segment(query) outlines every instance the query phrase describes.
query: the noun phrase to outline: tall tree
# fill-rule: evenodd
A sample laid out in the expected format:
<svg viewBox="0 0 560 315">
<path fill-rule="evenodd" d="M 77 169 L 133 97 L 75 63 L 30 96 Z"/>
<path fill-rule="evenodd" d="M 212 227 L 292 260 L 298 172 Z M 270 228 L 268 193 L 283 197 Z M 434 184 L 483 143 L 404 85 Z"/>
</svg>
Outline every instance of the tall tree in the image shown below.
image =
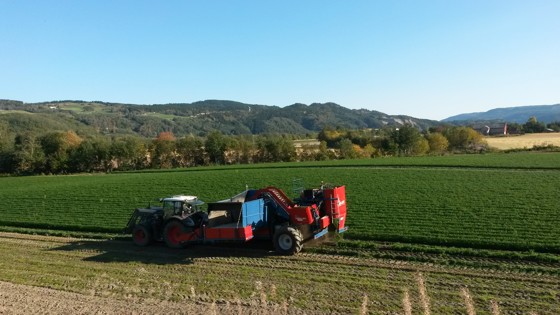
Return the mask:
<svg viewBox="0 0 560 315">
<path fill-rule="evenodd" d="M 396 154 L 405 156 L 415 154 L 416 146 L 419 145 L 419 141 L 422 136 L 417 128 L 409 124 L 405 124 L 399 128 L 392 131 L 389 137 L 391 141 L 394 145 L 394 149 Z"/>
<path fill-rule="evenodd" d="M 147 160 L 148 152 L 146 141 L 136 137 L 130 136 L 126 137 L 114 139 L 111 145 L 111 154 L 116 162 L 118 168 L 123 170 L 142 169 L 148 166 Z"/>
<path fill-rule="evenodd" d="M 479 151 L 484 148 L 485 148 L 486 144 L 483 137 L 480 133 L 469 127 L 452 127 L 445 130 L 444 135 L 448 139 L 449 145 L 449 150 L 468 151 Z"/>
<path fill-rule="evenodd" d="M 225 162 L 226 140 L 223 134 L 216 130 L 209 133 L 207 137 L 204 146 L 210 162 L 216 164 L 224 164 Z"/>
<path fill-rule="evenodd" d="M 238 142 L 238 148 L 239 152 L 240 152 L 238 161 L 241 163 L 248 164 L 253 162 L 255 153 L 256 151 L 256 146 L 254 141 L 254 137 L 255 136 L 251 135 L 249 136 L 245 136 L 239 137 Z"/>
<path fill-rule="evenodd" d="M 244 136 L 232 137 L 230 138 L 227 145 L 228 158 L 231 163 L 237 163 L 248 164 L 253 162 L 253 157 L 256 150 L 256 146 L 254 142 L 254 135 L 242 135 Z"/>
<path fill-rule="evenodd" d="M 531 116 L 528 120 L 523 126 L 523 130 L 527 133 L 540 133 L 545 131 L 546 129 L 545 124 L 542 122 L 538 122 L 537 118 L 535 116 Z"/>
<path fill-rule="evenodd" d="M 267 136 L 259 137 L 257 141 L 257 160 L 260 162 L 285 162 L 292 161 L 296 158 L 296 153 L 294 145 L 292 140 L 281 136 L 275 136 L 269 135 Z"/>
<path fill-rule="evenodd" d="M 8 149 L 12 144 L 13 136 L 10 132 L 8 123 L 4 121 L 0 121 L 0 152 L 1 152 Z"/>
<path fill-rule="evenodd" d="M 200 138 L 192 136 L 188 136 L 180 139 L 176 141 L 177 160 L 180 167 L 191 167 L 205 164 L 204 143 Z"/>
<path fill-rule="evenodd" d="M 548 124 L 547 123 L 547 128 L 554 130 L 555 132 L 559 132 L 560 130 L 560 122 L 558 121 L 554 121 L 556 122 L 552 122 Z"/>
<path fill-rule="evenodd" d="M 67 172 L 69 168 L 68 162 L 71 151 L 78 147 L 82 140 L 75 132 L 71 131 L 65 132 L 52 132 L 40 137 L 40 143 L 46 158 L 45 171 L 49 173 L 58 173 Z"/>
<path fill-rule="evenodd" d="M 175 164 L 175 138 L 171 132 L 161 132 L 155 140 L 153 140 L 151 154 L 152 152 L 152 166 L 158 168 L 172 168 Z"/>
<path fill-rule="evenodd" d="M 319 149 L 315 157 L 316 160 L 328 160 L 332 158 L 332 155 L 328 148 L 327 143 L 326 141 L 320 141 L 319 145 Z"/>
<path fill-rule="evenodd" d="M 111 153 L 111 143 L 106 137 L 93 137 L 92 138 L 88 138 L 81 142 L 77 148 L 73 150 L 70 156 L 69 163 L 70 170 L 77 172 L 108 171 L 112 170 L 111 163 L 112 158 Z"/>
<path fill-rule="evenodd" d="M 21 174 L 33 174 L 42 172 L 44 170 L 45 156 L 39 141 L 33 134 L 29 133 L 18 134 L 15 139 L 14 150 L 13 157 L 11 161 L 12 164 L 10 168 L 13 172 Z"/>
<path fill-rule="evenodd" d="M 14 156 L 13 145 L 13 136 L 10 132 L 8 123 L 0 120 L 0 173 L 10 173 L 14 172 L 13 165 Z"/>
<path fill-rule="evenodd" d="M 432 132 L 427 135 L 426 138 L 428 140 L 429 148 L 430 152 L 436 154 L 442 154 L 447 151 L 449 144 L 449 142 L 446 137 L 442 134 L 438 132 Z"/>
<path fill-rule="evenodd" d="M 355 149 L 354 150 L 354 145 L 350 139 L 344 138 L 343 139 L 339 141 L 339 146 L 340 154 L 341 158 L 346 159 L 352 159 L 357 157 L 358 155 Z"/>
</svg>

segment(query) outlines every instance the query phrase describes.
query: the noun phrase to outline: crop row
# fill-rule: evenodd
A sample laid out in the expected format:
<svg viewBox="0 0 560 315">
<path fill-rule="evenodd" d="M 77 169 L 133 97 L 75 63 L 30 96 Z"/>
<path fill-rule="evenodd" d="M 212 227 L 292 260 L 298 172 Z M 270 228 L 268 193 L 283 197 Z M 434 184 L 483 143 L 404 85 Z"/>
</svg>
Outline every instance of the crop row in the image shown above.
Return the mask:
<svg viewBox="0 0 560 315">
<path fill-rule="evenodd" d="M 213 302 L 219 300 L 222 305 L 227 302 L 250 303 L 254 313 L 258 312 L 257 306 L 267 301 L 278 305 L 288 300 L 289 305 L 303 309 L 299 313 L 362 313 L 403 314 L 403 298 L 406 291 L 413 314 L 465 314 L 465 300 L 461 292 L 467 288 L 473 298 L 474 310 L 481 314 L 488 314 L 491 302 L 498 303 L 502 314 L 528 314 L 536 310 L 540 314 L 557 314 L 559 289 L 557 277 L 532 275 L 486 270 L 456 268 L 448 266 L 409 263 L 395 264 L 388 260 L 354 258 L 331 255 L 303 254 L 295 257 L 273 256 L 255 257 L 240 248 L 237 256 L 217 248 L 206 248 L 201 256 L 198 250 L 171 253 L 156 246 L 139 251 L 122 242 L 12 236 L 0 239 L 0 279 L 18 283 L 104 297 L 104 302 L 111 302 L 112 297 L 126 302 L 149 300 L 165 309 L 166 303 L 155 303 L 159 301 L 174 301 L 186 306 L 190 303 Z M 423 309 L 422 296 L 429 299 L 429 310 Z"/>
<path fill-rule="evenodd" d="M 174 194 L 193 194 L 206 201 L 221 200 L 244 190 L 246 186 L 256 188 L 271 185 L 279 186 L 292 196 L 292 178 L 303 178 L 308 186 L 317 186 L 323 181 L 347 185 L 347 194 L 349 231 L 346 236 L 351 239 L 401 241 L 417 243 L 497 248 L 532 249 L 548 252 L 560 252 L 560 219 L 557 208 L 557 198 L 560 188 L 557 170 L 529 170 L 462 168 L 387 168 L 341 166 L 319 168 L 243 168 L 203 169 L 169 172 L 125 173 L 120 174 L 35 177 L 0 177 L 0 225 L 40 228 L 109 232 L 118 232 L 125 226 L 132 209 L 157 203 L 157 198 Z"/>
</svg>

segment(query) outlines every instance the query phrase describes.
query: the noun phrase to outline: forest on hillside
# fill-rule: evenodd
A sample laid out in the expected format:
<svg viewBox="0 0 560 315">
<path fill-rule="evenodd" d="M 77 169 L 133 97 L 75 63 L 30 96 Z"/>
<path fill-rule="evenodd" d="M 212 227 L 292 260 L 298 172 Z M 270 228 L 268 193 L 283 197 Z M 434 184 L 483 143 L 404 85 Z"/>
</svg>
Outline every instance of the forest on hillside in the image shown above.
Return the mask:
<svg viewBox="0 0 560 315">
<path fill-rule="evenodd" d="M 397 127 L 406 123 L 424 129 L 435 126 L 438 122 L 405 116 L 393 116 L 378 112 L 363 109 L 359 110 L 349 109 L 334 103 L 314 104 L 309 105 L 295 104 L 284 107 L 246 104 L 232 101 L 210 100 L 186 104 L 143 105 L 123 104 L 99 102 L 63 101 L 39 103 L 25 103 L 18 101 L 0 100 L 0 121 L 9 121 L 13 132 L 43 129 L 62 131 L 67 130 L 74 130 L 82 134 L 99 133 L 113 135 L 131 135 L 154 138 L 161 132 L 170 132 L 179 137 L 190 135 L 195 136 L 205 136 L 213 131 L 219 131 L 226 135 L 286 134 L 307 136 L 312 135 L 327 127 L 338 127 L 347 129 L 382 128 L 388 126 Z"/>
</svg>

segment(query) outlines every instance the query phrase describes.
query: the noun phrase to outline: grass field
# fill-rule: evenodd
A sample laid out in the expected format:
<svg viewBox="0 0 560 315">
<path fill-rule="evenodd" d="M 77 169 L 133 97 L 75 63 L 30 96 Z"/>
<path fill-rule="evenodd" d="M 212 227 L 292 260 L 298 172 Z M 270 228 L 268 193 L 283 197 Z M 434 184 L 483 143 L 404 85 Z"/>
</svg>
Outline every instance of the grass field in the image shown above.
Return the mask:
<svg viewBox="0 0 560 315">
<path fill-rule="evenodd" d="M 153 112 L 148 112 L 150 113 L 145 113 L 146 116 L 156 117 L 161 119 L 172 120 L 176 118 L 181 117 L 179 116 L 168 114 Z"/>
<path fill-rule="evenodd" d="M 0 110 L 0 115 L 5 114 L 11 114 L 15 113 L 24 114 L 33 114 L 26 111 L 20 110 Z"/>
<path fill-rule="evenodd" d="M 0 292 L 0 312 L 105 313 L 156 312 L 160 313 L 311 314 L 560 314 L 560 220 L 557 207 L 560 188 L 560 153 L 514 153 L 506 154 L 380 159 L 229 166 L 129 173 L 62 176 L 0 177 L 0 230 L 31 233 L 103 237 L 97 240 L 0 232 L 0 289 L 10 292 Z M 276 185 L 291 193 L 293 178 L 303 178 L 308 185 L 317 185 L 322 181 L 347 185 L 348 230 L 343 241 L 305 245 L 303 253 L 293 256 L 276 256 L 268 242 L 223 246 L 194 246 L 181 250 L 173 250 L 160 245 L 140 248 L 125 240 L 110 238 L 124 227 L 132 210 L 162 196 L 181 193 L 194 194 L 207 201 L 223 199 L 250 187 Z"/>
</svg>

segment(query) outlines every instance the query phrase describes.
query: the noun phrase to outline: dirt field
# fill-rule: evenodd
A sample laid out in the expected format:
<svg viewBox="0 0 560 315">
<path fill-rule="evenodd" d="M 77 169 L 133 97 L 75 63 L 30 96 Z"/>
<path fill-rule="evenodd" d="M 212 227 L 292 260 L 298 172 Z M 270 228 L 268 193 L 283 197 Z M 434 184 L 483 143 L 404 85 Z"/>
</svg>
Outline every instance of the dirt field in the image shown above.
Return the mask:
<svg viewBox="0 0 560 315">
<path fill-rule="evenodd" d="M 173 250 L 160 246 L 139 248 L 126 241 L 92 240 L 0 233 L 0 314 L 27 314 L 31 313 L 54 314 L 145 314 L 168 313 L 201 314 L 465 314 L 469 310 L 482 314 L 560 314 L 560 288 L 559 263 L 509 262 L 479 258 L 465 257 L 462 265 L 457 267 L 429 262 L 430 255 L 412 252 L 418 262 L 413 262 L 406 259 L 379 259 L 308 253 L 292 256 L 276 256 L 261 243 L 249 248 L 235 246 L 227 247 L 196 246 L 183 250 Z"/>
<path fill-rule="evenodd" d="M 46 288 L 15 284 L 0 281 L 0 314 L 117 314 L 218 314 L 225 314 L 235 312 L 246 314 L 260 314 L 260 307 L 250 307 L 243 305 L 232 306 L 225 303 L 221 304 L 211 303 L 182 303 L 167 301 L 152 300 L 134 301 L 85 295 Z M 283 309 L 279 312 L 287 313 Z"/>
<path fill-rule="evenodd" d="M 517 136 L 514 135 L 505 137 L 489 137 L 485 139 L 491 147 L 496 148 L 502 150 L 522 148 L 531 148 L 536 145 L 540 146 L 543 145 L 549 145 L 560 146 L 560 133 L 541 133 L 537 134 L 528 134 Z"/>
</svg>

